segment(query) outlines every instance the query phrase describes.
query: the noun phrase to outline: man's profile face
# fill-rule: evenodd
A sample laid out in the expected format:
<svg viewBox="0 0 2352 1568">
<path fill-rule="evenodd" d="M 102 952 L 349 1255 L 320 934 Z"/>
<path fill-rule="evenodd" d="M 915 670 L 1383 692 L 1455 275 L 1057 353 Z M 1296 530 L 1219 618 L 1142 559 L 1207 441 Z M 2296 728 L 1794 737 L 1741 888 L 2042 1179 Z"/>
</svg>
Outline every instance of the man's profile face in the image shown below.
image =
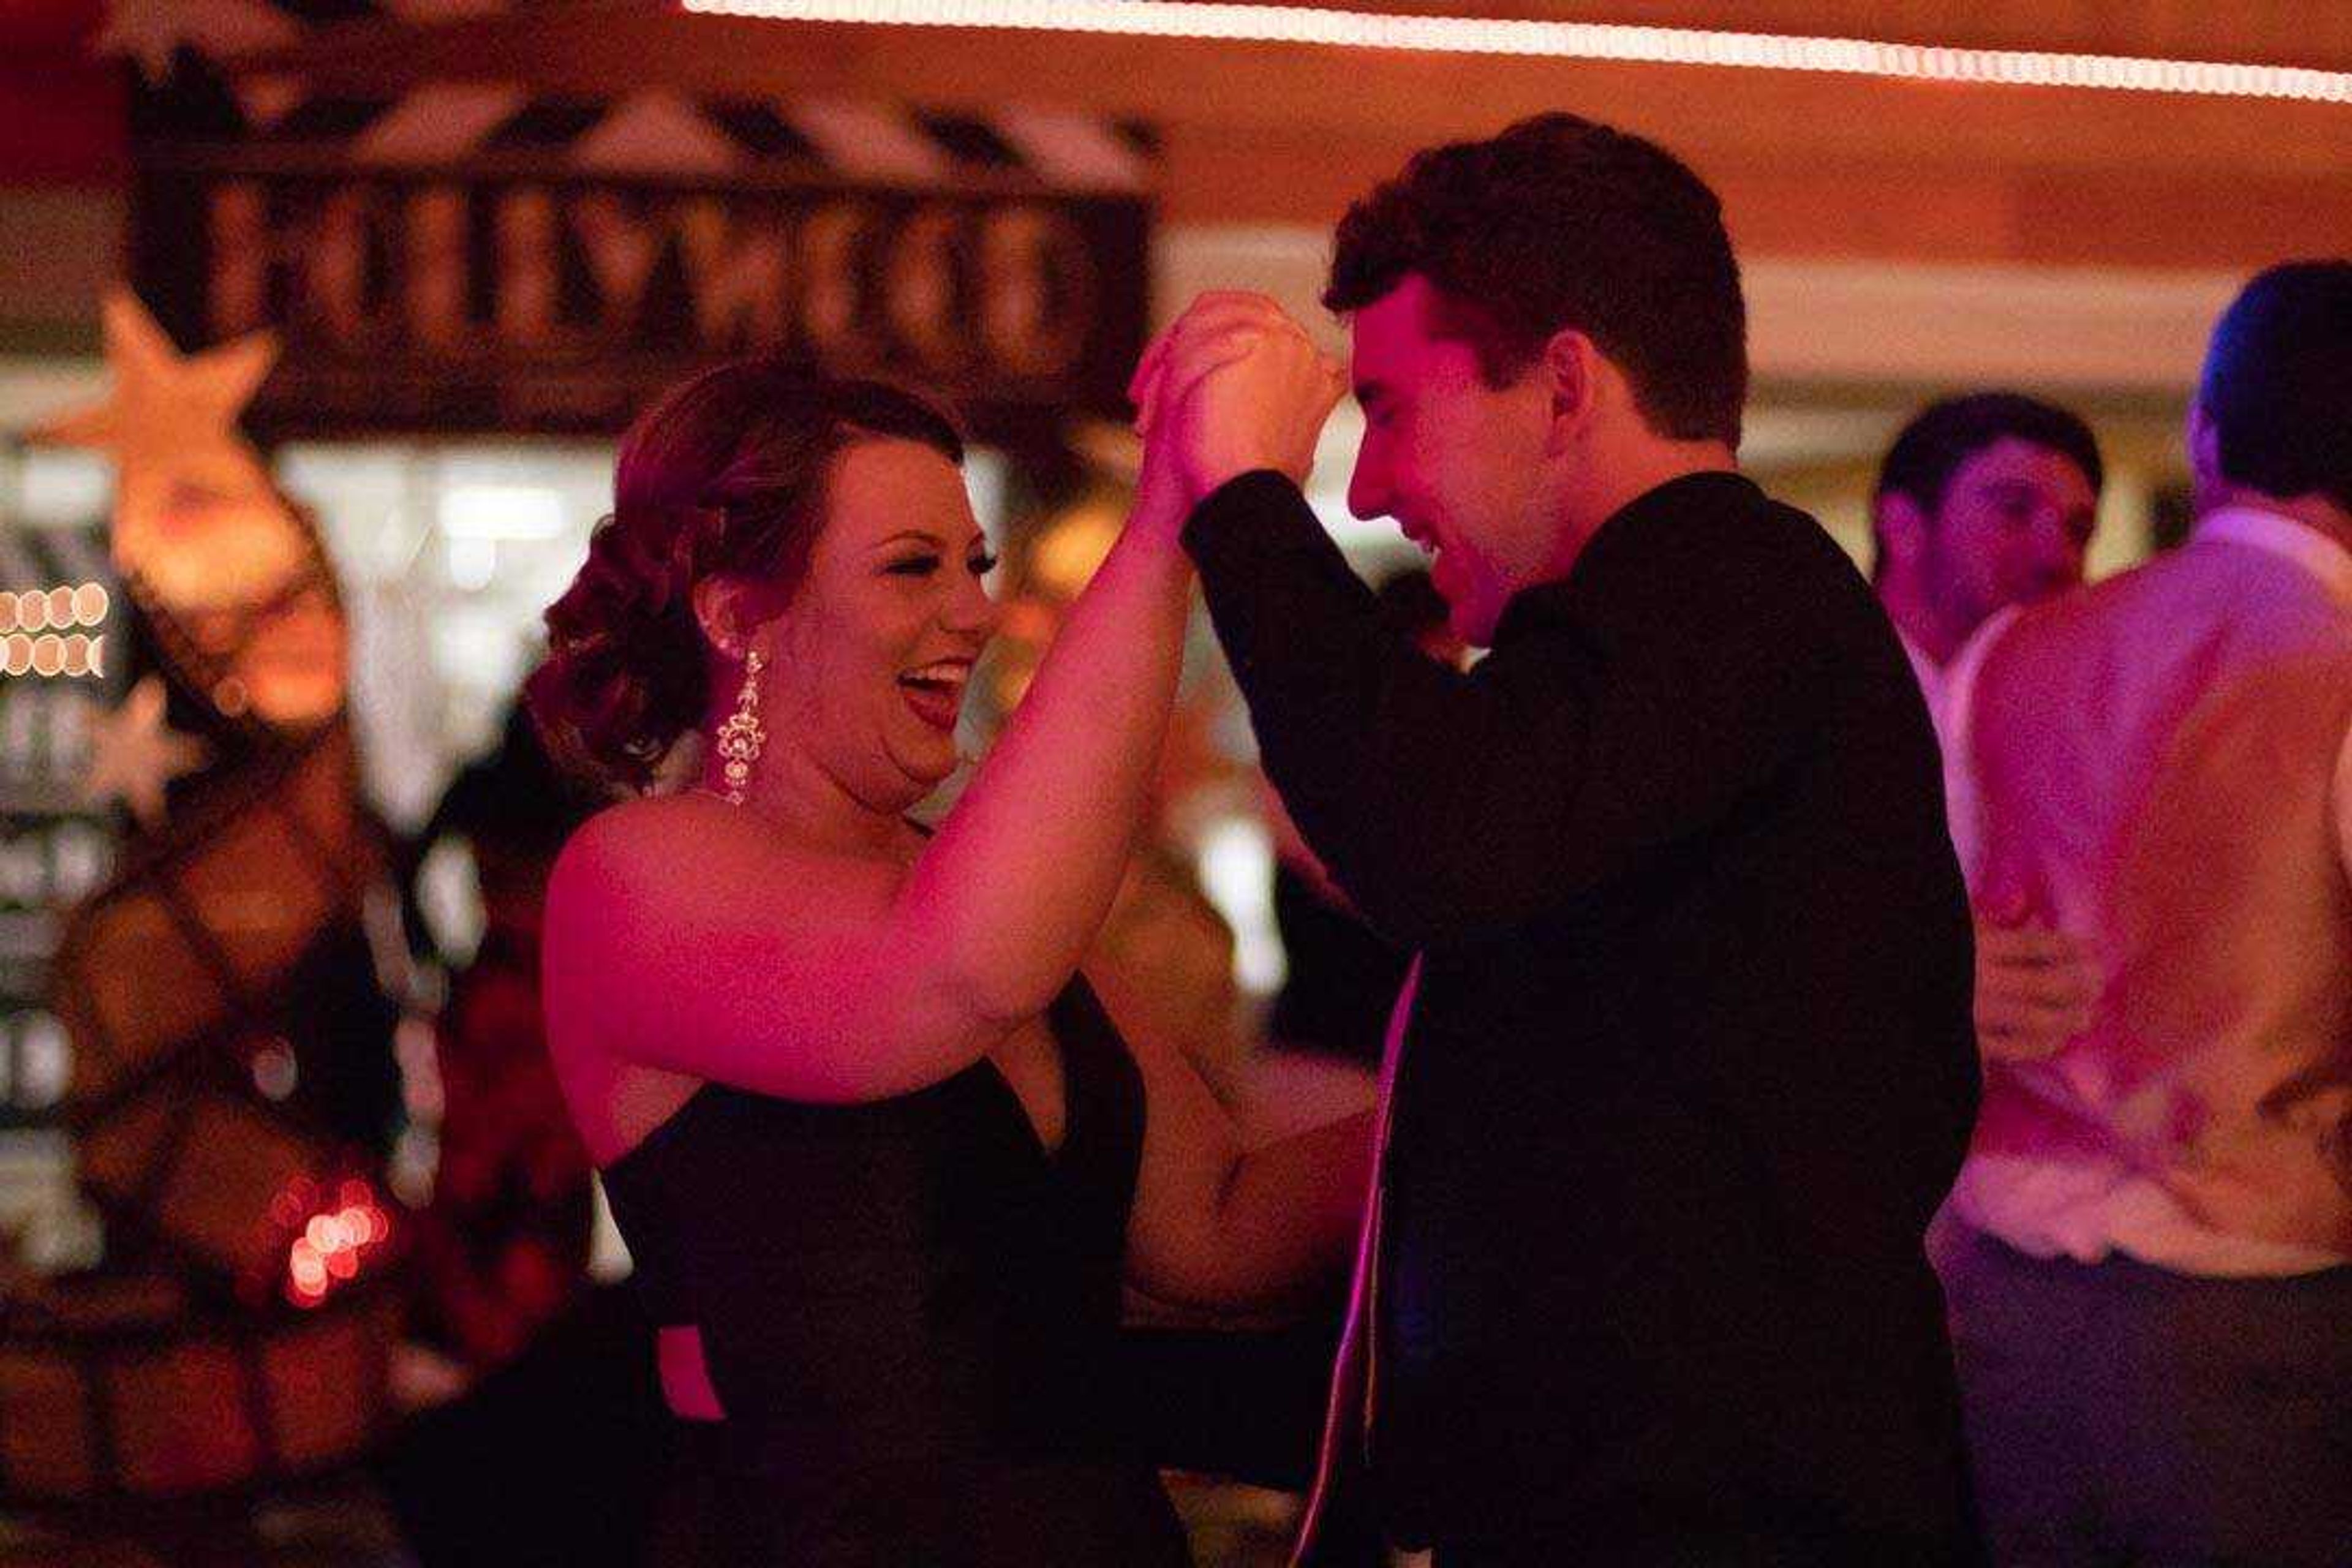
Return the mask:
<svg viewBox="0 0 2352 1568">
<path fill-rule="evenodd" d="M 1360 518 L 1392 517 L 1408 538 L 1432 555 L 1432 581 L 1447 603 L 1452 630 L 1471 646 L 1486 646 L 1513 594 L 1543 577 L 1557 554 L 1557 532 L 1541 503 L 1549 403 L 1541 375 L 1530 372 L 1501 390 L 1487 385 L 1471 342 L 1432 335 L 1429 308 L 1438 296 L 1425 279 L 1410 274 L 1393 290 L 1353 315 L 1351 374 L 1367 425 L 1348 494 L 1350 510 Z"/>
<path fill-rule="evenodd" d="M 2032 604 L 2080 584 L 2095 518 L 2096 494 L 2074 460 L 2051 448 L 2009 436 L 1969 456 L 1954 471 L 1927 531 L 1926 560 L 1928 590 L 1973 626 L 2007 605 Z"/>
</svg>

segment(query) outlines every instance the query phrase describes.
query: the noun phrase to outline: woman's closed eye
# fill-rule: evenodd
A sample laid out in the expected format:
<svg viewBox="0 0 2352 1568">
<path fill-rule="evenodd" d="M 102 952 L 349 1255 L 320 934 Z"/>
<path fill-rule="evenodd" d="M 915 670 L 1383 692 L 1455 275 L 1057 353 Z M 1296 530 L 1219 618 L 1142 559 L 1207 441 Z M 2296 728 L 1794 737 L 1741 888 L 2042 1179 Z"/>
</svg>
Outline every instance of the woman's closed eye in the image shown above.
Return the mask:
<svg viewBox="0 0 2352 1568">
<path fill-rule="evenodd" d="M 937 552 L 925 552 L 893 559 L 884 568 L 887 574 L 913 577 L 928 577 L 940 570 L 943 563 L 943 556 Z M 993 570 L 998 563 L 998 557 L 992 553 L 980 553 L 969 558 L 966 568 L 975 576 L 982 576 Z"/>
</svg>

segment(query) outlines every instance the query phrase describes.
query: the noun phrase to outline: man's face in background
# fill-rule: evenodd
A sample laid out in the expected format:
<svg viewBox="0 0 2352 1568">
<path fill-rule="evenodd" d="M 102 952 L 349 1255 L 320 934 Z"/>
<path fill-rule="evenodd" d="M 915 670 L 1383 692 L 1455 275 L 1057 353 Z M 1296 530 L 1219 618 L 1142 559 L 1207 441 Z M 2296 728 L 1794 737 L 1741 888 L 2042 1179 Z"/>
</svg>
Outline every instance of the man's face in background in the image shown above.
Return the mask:
<svg viewBox="0 0 2352 1568">
<path fill-rule="evenodd" d="M 1954 470 L 1937 507 L 1922 521 L 1926 589 L 1951 616 L 1971 628 L 2005 606 L 2035 603 L 2082 584 L 2087 549 L 2095 521 L 2096 495 L 2088 479 L 2073 459 L 2053 449 L 2008 436 L 1971 454 Z"/>
</svg>

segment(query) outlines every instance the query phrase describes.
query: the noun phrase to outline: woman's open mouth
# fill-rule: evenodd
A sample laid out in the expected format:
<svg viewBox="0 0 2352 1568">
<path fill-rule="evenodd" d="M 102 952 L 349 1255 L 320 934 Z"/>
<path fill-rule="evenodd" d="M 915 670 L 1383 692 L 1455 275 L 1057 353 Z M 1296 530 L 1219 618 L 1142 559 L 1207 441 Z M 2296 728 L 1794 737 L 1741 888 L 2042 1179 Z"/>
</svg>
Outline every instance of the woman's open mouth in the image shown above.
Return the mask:
<svg viewBox="0 0 2352 1568">
<path fill-rule="evenodd" d="M 964 692 L 971 668 L 971 661 L 962 659 L 944 659 L 900 673 L 897 682 L 908 707 L 926 723 L 944 731 L 953 731 L 959 720 Z"/>
</svg>

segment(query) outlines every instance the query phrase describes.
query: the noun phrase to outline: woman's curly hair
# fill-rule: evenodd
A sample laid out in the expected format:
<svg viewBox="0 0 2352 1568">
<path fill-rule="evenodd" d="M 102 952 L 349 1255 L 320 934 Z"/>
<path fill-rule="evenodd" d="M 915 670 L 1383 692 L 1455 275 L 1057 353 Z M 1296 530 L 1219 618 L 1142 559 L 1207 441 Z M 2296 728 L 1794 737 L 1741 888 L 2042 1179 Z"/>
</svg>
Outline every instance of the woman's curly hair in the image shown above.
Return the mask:
<svg viewBox="0 0 2352 1568">
<path fill-rule="evenodd" d="M 961 465 L 963 441 L 944 413 L 910 393 L 878 382 L 829 377 L 780 358 L 761 355 L 720 364 L 669 390 L 638 418 L 622 440 L 616 464 L 614 510 L 593 531 L 587 562 L 546 614 L 548 655 L 525 685 L 525 699 L 550 752 L 567 772 L 604 786 L 644 790 L 672 745 L 703 719 L 709 703 L 711 652 L 691 606 L 694 587 L 714 574 L 751 575 L 789 591 L 803 574 L 824 512 L 825 480 L 834 456 L 860 438 L 916 440 Z"/>
</svg>

